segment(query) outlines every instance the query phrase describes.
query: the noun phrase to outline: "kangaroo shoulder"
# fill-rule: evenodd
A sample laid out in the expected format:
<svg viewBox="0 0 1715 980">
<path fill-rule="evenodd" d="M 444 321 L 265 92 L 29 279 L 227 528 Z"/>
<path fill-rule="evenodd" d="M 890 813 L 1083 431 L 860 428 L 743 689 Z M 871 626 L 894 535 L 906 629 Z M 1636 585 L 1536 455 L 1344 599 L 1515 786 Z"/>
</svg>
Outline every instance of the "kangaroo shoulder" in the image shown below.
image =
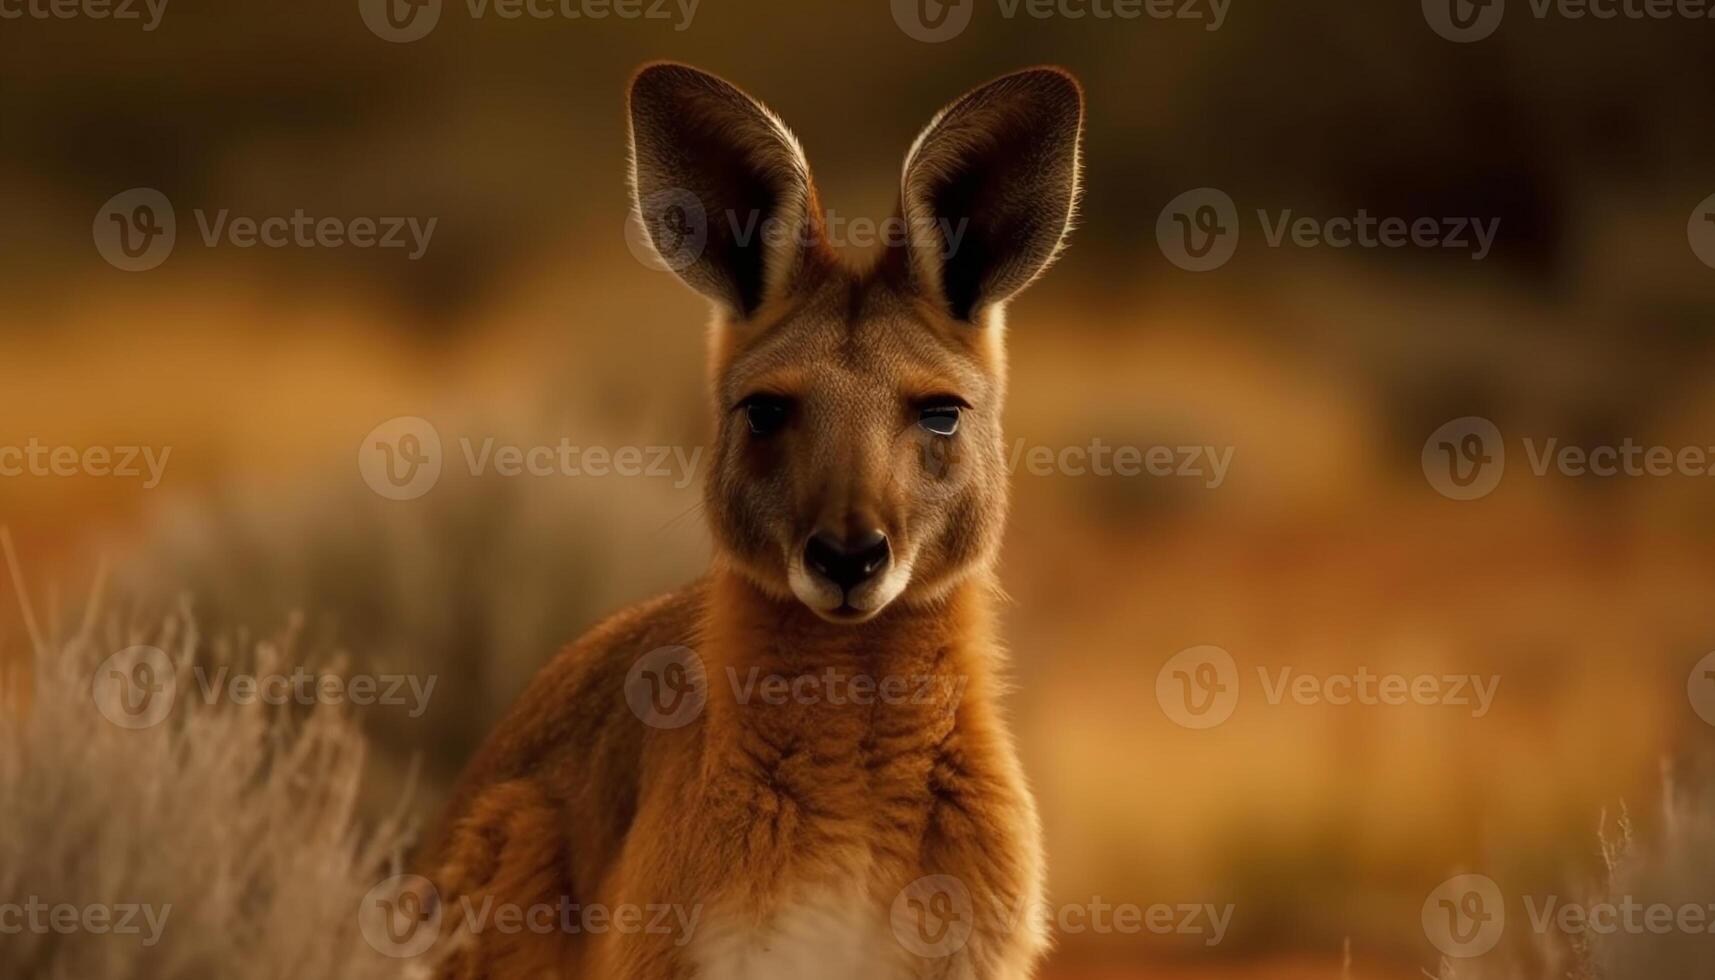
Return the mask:
<svg viewBox="0 0 1715 980">
<path fill-rule="evenodd" d="M 632 663 L 651 650 L 674 645 L 693 645 L 705 594 L 701 581 L 679 591 L 642 602 L 612 614 L 562 650 L 544 665 L 481 745 L 457 783 L 445 811 L 443 833 L 468 816 L 488 787 L 523 780 L 533 784 L 548 799 L 595 819 L 625 821 L 635 795 L 635 775 L 646 729 L 627 705 L 625 683 Z"/>
</svg>

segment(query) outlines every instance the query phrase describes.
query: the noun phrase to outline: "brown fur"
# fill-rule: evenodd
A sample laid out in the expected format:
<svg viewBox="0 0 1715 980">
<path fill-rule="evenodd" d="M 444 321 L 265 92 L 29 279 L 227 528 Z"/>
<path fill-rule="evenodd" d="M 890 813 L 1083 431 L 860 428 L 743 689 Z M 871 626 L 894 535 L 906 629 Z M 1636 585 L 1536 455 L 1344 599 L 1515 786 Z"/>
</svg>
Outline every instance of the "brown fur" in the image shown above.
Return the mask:
<svg viewBox="0 0 1715 980">
<path fill-rule="evenodd" d="M 669 226 L 649 202 L 688 188 L 708 216 L 706 245 L 678 275 L 717 304 L 710 355 L 718 422 L 705 496 L 718 554 L 706 580 L 611 618 L 549 663 L 472 762 L 449 807 L 446 830 L 422 861 L 445 901 L 675 907 L 699 914 L 695 936 L 643 932 L 479 934 L 453 974 L 466 977 L 718 978 L 743 973 L 774 978 L 787 947 L 855 935 L 854 976 L 1023 980 L 1046 945 L 1035 916 L 1044 878 L 1035 811 L 997 707 L 1001 653 L 992 633 L 993 567 L 1007 502 L 999 417 L 1005 386 L 1001 307 L 1058 253 L 1076 197 L 1081 95 L 1068 75 L 1048 68 L 1008 75 L 943 111 L 912 149 L 903 177 L 900 214 L 911 219 L 909 240 L 864 271 L 842 267 L 822 233 L 815 190 L 797 143 L 768 111 L 723 81 L 681 65 L 653 65 L 640 72 L 632 87 L 634 186 L 644 227 L 661 244 Z M 880 528 L 893 548 L 887 581 L 832 610 L 795 562 L 811 532 Z M 970 939 L 943 954 L 922 955 L 889 935 L 890 912 L 902 890 L 926 875 L 951 875 L 970 894 Z M 703 670 L 703 711 L 682 728 L 645 725 L 627 701 L 628 671 L 648 652 L 681 645 L 694 650 Z M 791 400 L 790 423 L 766 439 L 749 431 L 741 402 L 759 391 Z M 965 402 L 954 437 L 931 435 L 915 423 L 921 400 L 945 394 Z M 733 238 L 725 214 L 771 216 L 794 233 L 766 240 Z M 813 682 L 809 699 L 764 700 L 745 681 Z M 888 699 L 849 697 L 854 679 L 899 682 Z M 952 250 L 936 218 L 967 220 L 967 236 Z"/>
</svg>

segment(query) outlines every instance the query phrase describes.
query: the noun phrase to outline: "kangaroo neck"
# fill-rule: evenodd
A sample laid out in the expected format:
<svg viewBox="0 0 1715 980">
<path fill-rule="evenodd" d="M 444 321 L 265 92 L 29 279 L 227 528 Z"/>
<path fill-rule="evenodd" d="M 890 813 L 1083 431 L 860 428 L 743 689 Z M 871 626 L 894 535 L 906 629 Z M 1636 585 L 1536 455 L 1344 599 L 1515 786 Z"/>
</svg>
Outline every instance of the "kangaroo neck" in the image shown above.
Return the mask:
<svg viewBox="0 0 1715 980">
<path fill-rule="evenodd" d="M 709 672 L 709 720 L 719 725 L 767 716 L 771 727 L 782 722 L 812 726 L 844 712 L 874 717 L 911 714 L 928 707 L 948 712 L 989 695 L 993 656 L 989 583 L 977 579 L 958 585 L 939 602 L 924 607 L 890 607 L 868 622 L 848 625 L 827 622 L 799 603 L 770 596 L 736 574 L 716 571 L 711 580 L 699 651 Z"/>
</svg>

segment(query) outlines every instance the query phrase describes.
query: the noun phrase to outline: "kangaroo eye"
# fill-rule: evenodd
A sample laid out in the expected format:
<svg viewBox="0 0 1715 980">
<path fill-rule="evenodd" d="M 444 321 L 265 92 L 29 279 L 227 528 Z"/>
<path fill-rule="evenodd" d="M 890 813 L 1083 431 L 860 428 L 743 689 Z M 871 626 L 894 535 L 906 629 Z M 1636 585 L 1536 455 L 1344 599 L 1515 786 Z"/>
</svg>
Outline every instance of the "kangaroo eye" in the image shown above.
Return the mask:
<svg viewBox="0 0 1715 980">
<path fill-rule="evenodd" d="M 757 395 L 748 399 L 742 404 L 751 433 L 761 439 L 774 434 L 784 427 L 789 413 L 790 404 L 786 399 L 775 396 Z"/>
<path fill-rule="evenodd" d="M 949 437 L 955 434 L 958 428 L 960 416 L 960 405 L 932 405 L 921 408 L 918 425 L 926 431 L 938 436 Z"/>
</svg>

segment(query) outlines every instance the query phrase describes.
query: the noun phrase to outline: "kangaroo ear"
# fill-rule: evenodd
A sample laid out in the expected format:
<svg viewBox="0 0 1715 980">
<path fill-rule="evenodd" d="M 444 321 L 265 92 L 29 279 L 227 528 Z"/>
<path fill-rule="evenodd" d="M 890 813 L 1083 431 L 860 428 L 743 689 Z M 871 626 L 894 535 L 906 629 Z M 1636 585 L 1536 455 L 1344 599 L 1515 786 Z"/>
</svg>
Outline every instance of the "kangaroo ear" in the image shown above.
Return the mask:
<svg viewBox="0 0 1715 980">
<path fill-rule="evenodd" d="M 754 313 L 763 303 L 788 291 L 812 243 L 821 239 L 808 166 L 798 142 L 773 113 L 734 86 L 709 73 L 671 62 L 642 67 L 633 79 L 629 95 L 632 201 L 650 242 L 664 264 L 689 285 L 742 319 Z"/>
<path fill-rule="evenodd" d="M 975 322 L 985 309 L 1000 304 L 1030 284 L 1057 256 L 1071 225 L 1079 193 L 1083 98 L 1080 86 L 1070 74 L 1057 68 L 1034 68 L 1003 76 L 969 93 L 940 112 L 914 142 L 903 167 L 902 202 L 912 274 L 919 289 L 941 303 L 958 320 Z"/>
</svg>

